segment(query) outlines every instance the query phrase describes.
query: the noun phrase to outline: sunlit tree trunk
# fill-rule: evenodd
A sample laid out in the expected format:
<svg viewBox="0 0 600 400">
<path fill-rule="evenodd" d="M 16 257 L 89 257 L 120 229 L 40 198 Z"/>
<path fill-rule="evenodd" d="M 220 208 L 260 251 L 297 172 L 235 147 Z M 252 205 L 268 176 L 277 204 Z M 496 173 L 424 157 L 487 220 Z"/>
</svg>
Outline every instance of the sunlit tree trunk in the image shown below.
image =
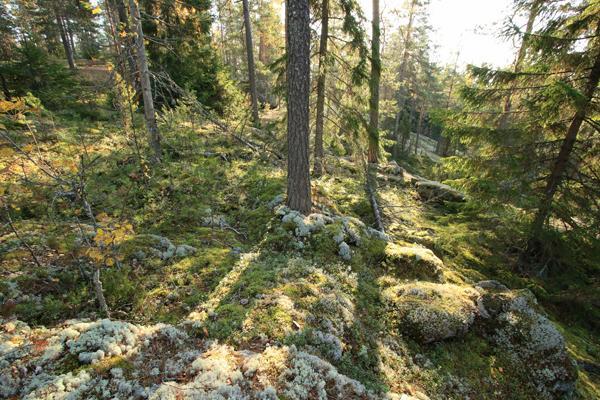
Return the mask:
<svg viewBox="0 0 600 400">
<path fill-rule="evenodd" d="M 149 136 L 150 147 L 154 153 L 153 162 L 160 162 L 162 156 L 160 139 L 160 135 L 156 120 L 154 104 L 152 93 L 149 69 L 145 52 L 144 37 L 140 13 L 136 0 L 129 0 L 130 12 L 135 24 L 137 35 L 136 39 L 137 61 L 143 100 L 145 121 Z"/>
<path fill-rule="evenodd" d="M 369 122 L 368 133 L 369 137 L 368 144 L 368 164 L 377 164 L 379 153 L 379 132 L 378 128 L 379 110 L 379 92 L 381 69 L 380 46 L 380 21 L 379 0 L 373 0 L 372 32 L 371 65 L 370 90 L 369 117 Z"/>
<path fill-rule="evenodd" d="M 323 163 L 324 151 L 323 144 L 324 122 L 325 100 L 325 91 L 327 67 L 327 57 L 329 21 L 329 0 L 322 0 L 322 7 L 321 30 L 319 52 L 319 68 L 317 86 L 317 94 L 315 132 L 314 155 L 314 176 L 321 176 L 323 172 Z"/>
<path fill-rule="evenodd" d="M 61 39 L 69 67 L 71 70 L 75 70 L 76 68 L 73 51 L 68 35 L 68 33 L 65 26 L 64 19 L 61 14 L 59 10 L 55 7 L 55 16 Z"/>
<path fill-rule="evenodd" d="M 254 54 L 251 25 L 250 18 L 248 0 L 242 0 L 245 30 L 245 34 L 246 48 L 248 73 L 250 89 L 252 113 L 254 123 L 257 125 L 260 123 L 258 109 L 258 104 L 256 82 L 256 75 L 254 58 Z"/>
<path fill-rule="evenodd" d="M 310 17 L 308 0 L 288 0 L 286 9 L 287 21 L 287 102 L 287 141 L 288 149 L 287 206 L 304 214 L 309 214 L 312 206 L 311 197 L 309 155 L 309 106 L 310 84 Z"/>
</svg>

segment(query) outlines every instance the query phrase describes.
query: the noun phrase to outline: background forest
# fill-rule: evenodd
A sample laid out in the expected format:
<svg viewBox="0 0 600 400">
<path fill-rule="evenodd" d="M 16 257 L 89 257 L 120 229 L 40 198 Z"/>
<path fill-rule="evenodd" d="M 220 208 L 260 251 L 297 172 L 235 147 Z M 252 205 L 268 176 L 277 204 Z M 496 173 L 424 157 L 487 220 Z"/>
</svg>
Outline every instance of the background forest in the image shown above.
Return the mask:
<svg viewBox="0 0 600 400">
<path fill-rule="evenodd" d="M 479 28 L 514 44 L 515 52 L 502 64 L 463 65 L 460 47 L 451 63 L 438 60 L 430 9 L 435 0 L 367 1 L 346 0 L 0 0 L 0 398 L 19 399 L 501 399 L 595 399 L 600 397 L 600 200 L 600 2 L 596 0 L 512 0 L 508 17 L 498 21 L 500 29 Z M 464 9 L 464 20 L 477 18 Z"/>
</svg>

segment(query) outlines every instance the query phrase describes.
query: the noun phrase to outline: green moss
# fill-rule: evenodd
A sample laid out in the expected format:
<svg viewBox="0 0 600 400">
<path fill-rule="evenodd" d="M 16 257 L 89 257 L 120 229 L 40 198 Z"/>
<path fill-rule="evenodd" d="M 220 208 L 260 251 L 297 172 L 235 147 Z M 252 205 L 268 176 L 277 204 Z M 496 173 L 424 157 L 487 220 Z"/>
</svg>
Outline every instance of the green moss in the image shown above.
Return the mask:
<svg viewBox="0 0 600 400">
<path fill-rule="evenodd" d="M 210 319 L 207 323 L 206 326 L 209 333 L 209 337 L 224 340 L 230 339 L 235 333 L 240 331 L 243 322 L 248 311 L 246 308 L 239 304 L 222 304 L 215 311 L 215 317 Z"/>
</svg>

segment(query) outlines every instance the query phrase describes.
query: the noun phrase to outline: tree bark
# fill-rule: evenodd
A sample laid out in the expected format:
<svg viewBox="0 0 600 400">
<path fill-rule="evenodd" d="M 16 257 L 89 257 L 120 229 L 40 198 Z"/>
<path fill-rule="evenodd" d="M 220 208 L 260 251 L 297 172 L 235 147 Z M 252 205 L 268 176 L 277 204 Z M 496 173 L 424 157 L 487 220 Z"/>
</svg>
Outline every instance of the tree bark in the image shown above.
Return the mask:
<svg viewBox="0 0 600 400">
<path fill-rule="evenodd" d="M 308 215 L 312 207 L 311 198 L 309 155 L 309 106 L 310 84 L 310 17 L 308 0 L 288 0 L 286 10 L 287 22 L 287 99 L 288 103 L 287 112 L 287 137 L 288 152 L 287 203 L 288 207 Z"/>
<path fill-rule="evenodd" d="M 379 107 L 379 92 L 381 69 L 380 46 L 380 19 L 379 0 L 373 0 L 372 32 L 371 65 L 370 90 L 369 115 L 369 122 L 368 133 L 369 137 L 368 144 L 368 164 L 377 164 L 379 153 L 379 133 L 378 129 Z"/>
<path fill-rule="evenodd" d="M 325 98 L 325 93 L 327 66 L 327 61 L 329 21 L 329 0 L 322 0 L 322 7 L 321 30 L 319 50 L 319 72 L 317 84 L 317 94 L 314 153 L 314 175 L 318 177 L 322 175 L 323 171 L 323 164 L 324 150 L 323 145 Z"/>
<path fill-rule="evenodd" d="M 542 241 L 540 240 L 544 225 L 550 214 L 555 193 L 566 173 L 572 151 L 576 142 L 578 133 L 590 107 L 594 94 L 597 90 L 600 79 L 600 41 L 596 41 L 596 53 L 594 63 L 591 69 L 589 77 L 583 93 L 585 100 L 578 109 L 575 114 L 567 131 L 557 158 L 554 164 L 550 175 L 547 180 L 546 186 L 531 228 L 531 234 L 528 246 L 528 252 L 536 251 Z M 600 35 L 600 22 L 596 30 L 596 36 Z"/>
<path fill-rule="evenodd" d="M 69 67 L 72 71 L 76 69 L 76 65 L 74 59 L 73 50 L 70 43 L 69 39 L 68 34 L 65 27 L 64 20 L 60 13 L 58 9 L 55 9 L 55 16 L 61 39 Z"/>
<path fill-rule="evenodd" d="M 249 10 L 248 0 L 242 0 L 245 30 L 246 52 L 247 56 L 248 72 L 250 89 L 252 113 L 254 124 L 259 126 L 260 122 L 258 108 L 258 104 L 256 82 L 256 75 L 254 57 L 254 50 L 253 46 L 252 33 Z"/>
<path fill-rule="evenodd" d="M 150 147 L 154 153 L 153 162 L 160 162 L 162 156 L 161 147 L 161 142 L 160 133 L 157 124 L 151 86 L 150 75 L 145 51 L 144 38 L 140 13 L 136 0 L 129 0 L 130 12 L 135 24 L 137 35 L 136 39 L 137 61 L 143 100 L 145 123 L 148 131 Z"/>
</svg>

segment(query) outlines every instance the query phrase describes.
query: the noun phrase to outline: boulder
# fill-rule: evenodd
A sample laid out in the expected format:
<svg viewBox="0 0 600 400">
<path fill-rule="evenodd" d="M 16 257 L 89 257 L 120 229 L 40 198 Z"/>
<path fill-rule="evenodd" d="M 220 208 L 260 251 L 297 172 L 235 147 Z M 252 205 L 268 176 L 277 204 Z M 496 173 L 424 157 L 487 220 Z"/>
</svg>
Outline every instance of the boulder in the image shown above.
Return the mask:
<svg viewBox="0 0 600 400">
<path fill-rule="evenodd" d="M 394 175 L 398 175 L 402 176 L 404 173 L 404 169 L 397 164 L 397 162 L 392 160 L 388 163 L 384 165 L 379 166 L 379 171 L 386 174 Z"/>
<path fill-rule="evenodd" d="M 392 286 L 383 291 L 382 296 L 390 313 L 391 318 L 401 333 L 421 343 L 429 343 L 460 336 L 466 334 L 473 324 L 478 313 L 477 300 L 480 294 L 473 289 L 450 284 L 442 284 L 423 282 L 410 283 Z"/>
<path fill-rule="evenodd" d="M 484 324 L 490 339 L 513 361 L 518 365 L 526 366 L 532 383 L 542 399 L 569 398 L 574 391 L 577 374 L 576 365 L 568 355 L 564 338 L 548 318 L 540 310 L 534 295 L 528 290 L 507 290 L 501 287 L 497 288 L 483 289 L 479 284 L 479 289 L 482 294 L 481 303 L 490 317 Z"/>
<path fill-rule="evenodd" d="M 445 202 L 443 201 L 460 202 L 464 202 L 466 199 L 466 195 L 447 185 L 436 181 L 424 180 L 419 180 L 415 182 L 415 187 L 421 198 L 428 201 Z"/>
<path fill-rule="evenodd" d="M 404 278 L 412 278 L 440 282 L 444 282 L 443 271 L 444 264 L 432 251 L 424 247 L 412 246 L 404 246 L 392 243 L 388 243 L 385 249 L 385 256 L 382 265 L 392 272 Z"/>
</svg>

